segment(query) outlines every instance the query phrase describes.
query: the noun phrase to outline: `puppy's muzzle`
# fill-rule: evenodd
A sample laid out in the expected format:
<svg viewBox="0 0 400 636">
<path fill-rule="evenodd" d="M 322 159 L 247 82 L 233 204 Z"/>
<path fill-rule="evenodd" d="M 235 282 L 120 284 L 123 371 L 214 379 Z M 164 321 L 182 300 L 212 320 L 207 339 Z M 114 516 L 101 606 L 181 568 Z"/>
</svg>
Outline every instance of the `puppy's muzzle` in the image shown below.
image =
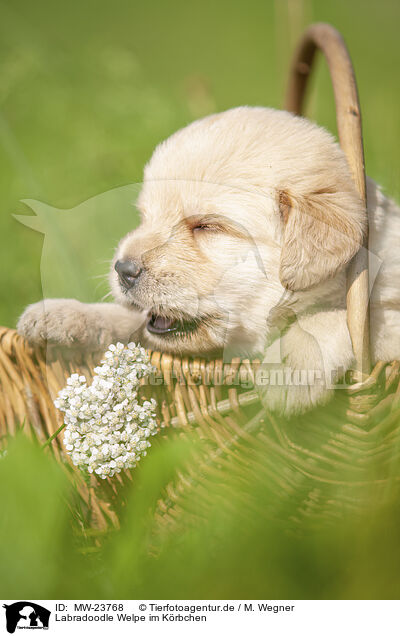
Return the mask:
<svg viewBox="0 0 400 636">
<path fill-rule="evenodd" d="M 133 260 L 120 261 L 118 260 L 115 264 L 115 269 L 118 275 L 121 285 L 127 289 L 130 289 L 134 286 L 141 274 L 143 269 L 141 265 L 137 261 Z"/>
</svg>

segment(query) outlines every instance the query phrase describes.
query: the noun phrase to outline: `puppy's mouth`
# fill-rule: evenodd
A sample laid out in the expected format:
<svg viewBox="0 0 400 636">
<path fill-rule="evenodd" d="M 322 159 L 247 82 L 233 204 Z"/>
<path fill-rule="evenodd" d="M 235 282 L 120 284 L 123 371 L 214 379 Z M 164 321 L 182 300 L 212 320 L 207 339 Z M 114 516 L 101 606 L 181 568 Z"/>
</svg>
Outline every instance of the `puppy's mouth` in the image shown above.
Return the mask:
<svg viewBox="0 0 400 636">
<path fill-rule="evenodd" d="M 201 321 L 198 319 L 177 319 L 169 318 L 152 313 L 150 318 L 146 326 L 147 330 L 152 334 L 163 337 L 174 336 L 183 336 L 194 332 L 198 327 Z"/>
</svg>

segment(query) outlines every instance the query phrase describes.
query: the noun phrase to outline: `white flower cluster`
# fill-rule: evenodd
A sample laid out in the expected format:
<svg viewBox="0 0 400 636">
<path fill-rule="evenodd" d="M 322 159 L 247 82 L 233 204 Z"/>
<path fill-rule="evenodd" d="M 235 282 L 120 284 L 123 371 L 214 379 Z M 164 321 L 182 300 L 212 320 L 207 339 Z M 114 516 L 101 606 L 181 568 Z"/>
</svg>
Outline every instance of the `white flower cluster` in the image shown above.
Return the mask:
<svg viewBox="0 0 400 636">
<path fill-rule="evenodd" d="M 95 374 L 91 385 L 87 386 L 85 377 L 74 374 L 68 378 L 66 387 L 62 389 L 54 403 L 57 408 L 65 413 L 64 419 L 65 425 L 64 444 L 75 465 L 87 469 L 89 473 L 95 473 L 104 479 L 110 477 L 124 469 L 133 467 L 146 453 L 146 449 L 151 446 L 149 437 L 157 433 L 155 414 L 156 401 L 152 399 L 139 402 L 138 392 L 140 379 L 149 375 L 154 371 L 145 349 L 133 343 L 126 345 L 119 343 L 110 346 L 99 366 L 94 369 Z"/>
</svg>

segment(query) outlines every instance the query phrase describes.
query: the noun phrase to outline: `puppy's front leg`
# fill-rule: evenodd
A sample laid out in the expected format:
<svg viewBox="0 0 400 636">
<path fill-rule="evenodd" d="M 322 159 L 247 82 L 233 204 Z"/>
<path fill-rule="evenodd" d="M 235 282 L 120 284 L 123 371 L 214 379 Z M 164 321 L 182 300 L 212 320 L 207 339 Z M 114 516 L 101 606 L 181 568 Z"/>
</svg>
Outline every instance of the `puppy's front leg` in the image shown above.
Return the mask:
<svg viewBox="0 0 400 636">
<path fill-rule="evenodd" d="M 103 303 L 85 304 L 73 299 L 46 299 L 40 302 L 28 306 L 17 322 L 17 331 L 32 344 L 42 346 L 47 343 L 64 347 L 74 347 L 89 350 L 97 350 L 104 349 L 113 342 L 119 341 L 126 342 L 140 328 L 144 318 L 140 313 L 112 303 Z"/>
<path fill-rule="evenodd" d="M 273 345 L 275 358 L 271 364 L 271 348 L 265 352 L 264 365 L 264 374 L 260 375 L 257 383 L 261 398 L 266 409 L 287 415 L 303 412 L 311 408 L 328 401 L 332 396 L 335 381 L 350 368 L 354 360 L 352 347 L 347 325 L 345 310 L 334 310 L 302 316 L 282 335 L 279 342 Z M 276 361 L 277 347 L 280 354 L 280 361 Z"/>
</svg>

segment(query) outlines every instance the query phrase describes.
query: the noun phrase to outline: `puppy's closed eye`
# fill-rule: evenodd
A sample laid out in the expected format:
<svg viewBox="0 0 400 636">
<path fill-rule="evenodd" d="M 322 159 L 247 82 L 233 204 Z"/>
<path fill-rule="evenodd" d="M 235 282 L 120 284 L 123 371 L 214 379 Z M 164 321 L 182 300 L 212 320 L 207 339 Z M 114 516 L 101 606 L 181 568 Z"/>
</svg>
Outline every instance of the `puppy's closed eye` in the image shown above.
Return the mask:
<svg viewBox="0 0 400 636">
<path fill-rule="evenodd" d="M 193 233 L 202 232 L 215 232 L 219 231 L 222 232 L 223 228 L 219 225 L 215 223 L 209 222 L 203 221 L 205 222 L 199 222 L 192 226 L 191 229 Z"/>
<path fill-rule="evenodd" d="M 215 215 L 208 214 L 203 216 L 195 215 L 187 220 L 188 227 L 193 234 L 213 233 L 220 232 L 224 232 L 225 230 L 223 223 L 222 224 L 220 218 Z"/>
<path fill-rule="evenodd" d="M 189 227 L 194 236 L 201 236 L 221 234 L 226 234 L 241 239 L 248 239 L 248 234 L 245 229 L 225 217 L 221 217 L 221 215 L 208 215 L 200 218 L 193 218 L 189 220 Z"/>
</svg>

